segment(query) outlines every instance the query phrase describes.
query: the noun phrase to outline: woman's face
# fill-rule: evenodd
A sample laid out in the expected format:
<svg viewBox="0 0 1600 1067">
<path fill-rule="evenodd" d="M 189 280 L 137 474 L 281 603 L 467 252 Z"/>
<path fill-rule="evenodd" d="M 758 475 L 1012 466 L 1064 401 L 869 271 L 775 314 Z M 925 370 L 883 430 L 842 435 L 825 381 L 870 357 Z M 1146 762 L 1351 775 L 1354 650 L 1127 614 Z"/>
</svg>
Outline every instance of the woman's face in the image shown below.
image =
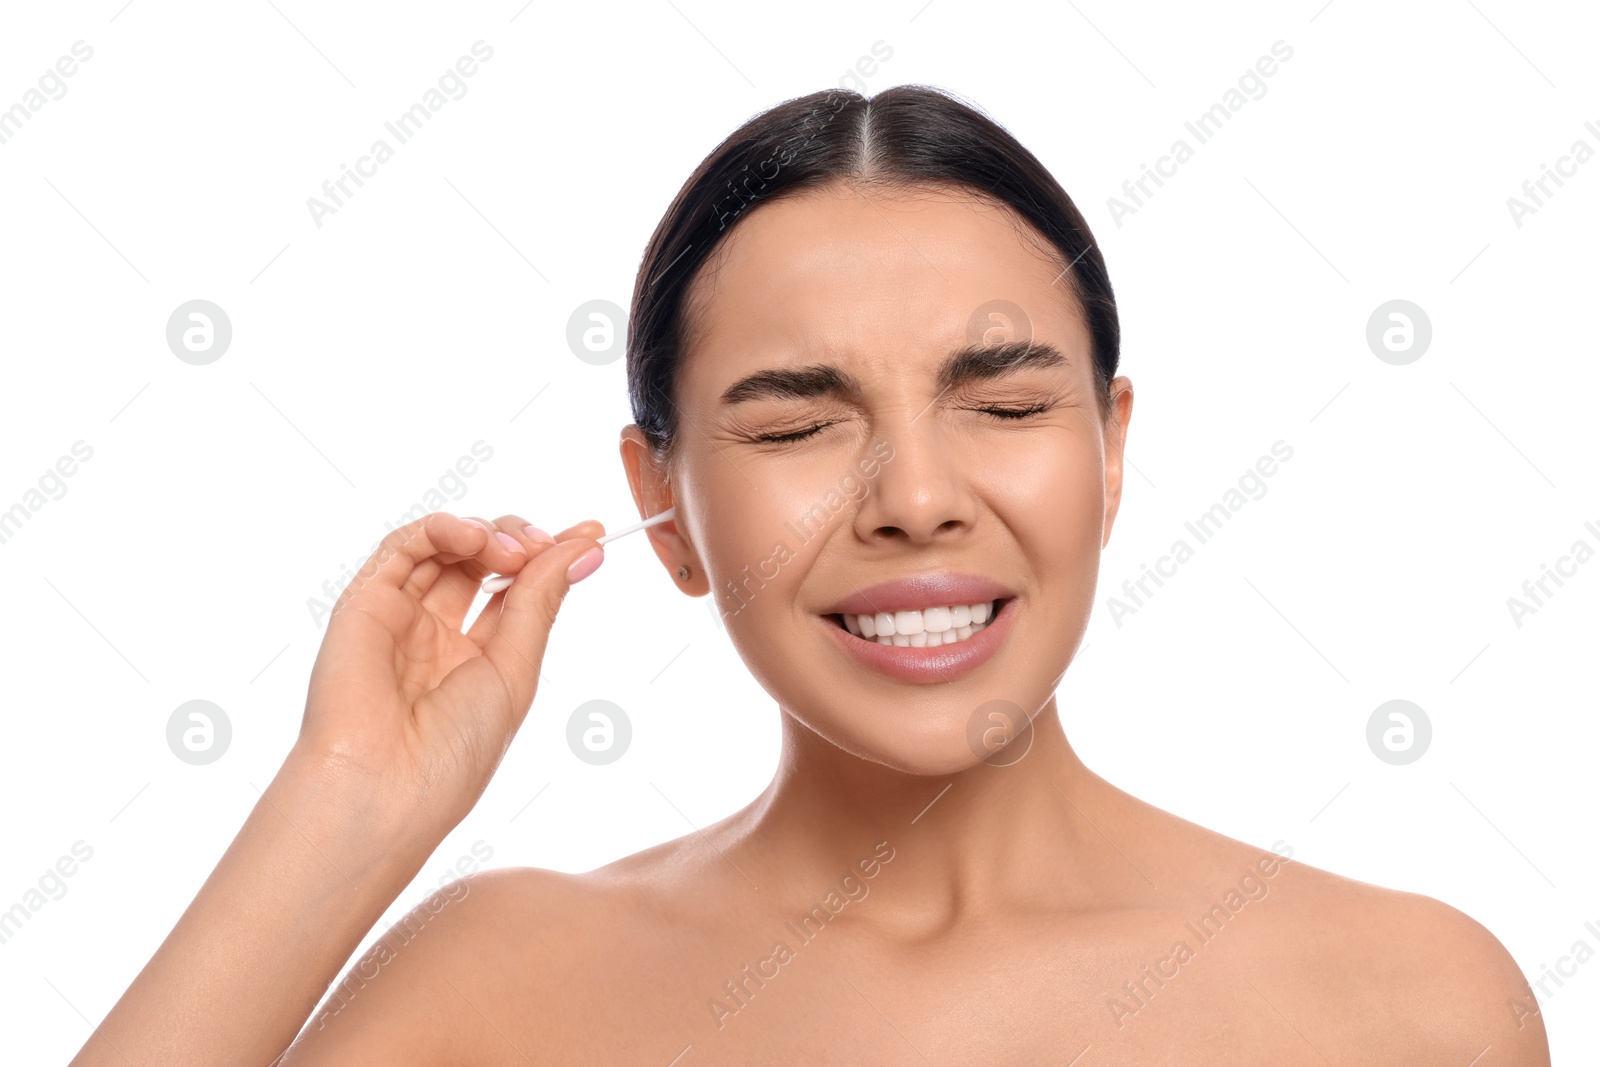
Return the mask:
<svg viewBox="0 0 1600 1067">
<path fill-rule="evenodd" d="M 990 713 L 1012 706 L 1030 718 L 1047 702 L 1082 638 L 1121 487 L 1121 436 L 1132 402 L 1126 379 L 1116 379 L 1112 421 L 1103 424 L 1093 389 L 1090 339 L 1060 263 L 1023 238 L 1014 214 L 960 192 L 934 188 L 894 194 L 835 186 L 762 205 L 743 217 L 691 291 L 694 329 L 676 387 L 680 438 L 670 477 L 677 529 L 692 547 L 691 565 L 708 583 L 730 637 L 758 681 L 795 719 L 844 751 L 913 774 L 949 774 L 986 756 L 982 732 L 1001 724 Z M 848 632 L 839 608 L 870 614 L 1000 600 L 1000 613 L 968 638 L 936 647 L 886 646 Z M 936 610 L 916 613 L 926 632 L 946 621 Z"/>
</svg>

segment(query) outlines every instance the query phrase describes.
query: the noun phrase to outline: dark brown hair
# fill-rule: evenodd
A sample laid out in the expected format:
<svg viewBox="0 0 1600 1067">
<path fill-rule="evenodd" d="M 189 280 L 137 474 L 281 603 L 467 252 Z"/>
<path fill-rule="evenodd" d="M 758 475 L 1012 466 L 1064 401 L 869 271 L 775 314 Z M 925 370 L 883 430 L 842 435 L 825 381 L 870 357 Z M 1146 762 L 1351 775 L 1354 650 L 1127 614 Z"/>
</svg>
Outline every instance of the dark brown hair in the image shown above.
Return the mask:
<svg viewBox="0 0 1600 1067">
<path fill-rule="evenodd" d="M 879 187 L 954 186 L 1011 208 L 1043 236 L 1061 256 L 1091 337 L 1097 398 L 1104 416 L 1109 406 L 1109 385 L 1118 367 L 1120 336 L 1115 300 L 1103 258 L 1081 213 L 1045 166 L 1003 127 L 945 91 L 922 85 L 901 85 L 868 98 L 852 90 L 829 89 L 787 101 L 749 119 L 711 152 L 683 185 L 647 244 L 635 282 L 627 339 L 627 372 L 633 416 L 660 460 L 669 457 L 679 428 L 673 388 L 691 325 L 687 297 L 694 279 L 738 220 L 759 204 L 842 180 Z"/>
</svg>

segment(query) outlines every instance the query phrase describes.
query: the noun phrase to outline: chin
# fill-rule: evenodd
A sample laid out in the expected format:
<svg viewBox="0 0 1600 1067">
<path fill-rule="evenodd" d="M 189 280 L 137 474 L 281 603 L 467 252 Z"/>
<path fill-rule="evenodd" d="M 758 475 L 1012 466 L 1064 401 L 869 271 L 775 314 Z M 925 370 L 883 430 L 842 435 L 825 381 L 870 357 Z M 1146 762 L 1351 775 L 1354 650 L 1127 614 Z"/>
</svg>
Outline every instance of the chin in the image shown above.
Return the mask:
<svg viewBox="0 0 1600 1067">
<path fill-rule="evenodd" d="M 907 775 L 943 779 L 972 769 L 987 761 L 992 765 L 1008 760 L 1008 755 L 996 755 L 982 748 L 981 731 L 977 738 L 965 717 L 941 717 L 940 721 L 927 723 L 924 729 L 902 728 L 887 732 L 862 733 L 858 724 L 849 724 L 854 728 L 840 729 L 838 724 L 806 723 L 809 728 L 837 748 L 855 757 Z M 1032 741 L 1031 734 L 1001 750 L 1007 754 L 1016 751 L 1019 757 L 1026 752 Z"/>
</svg>

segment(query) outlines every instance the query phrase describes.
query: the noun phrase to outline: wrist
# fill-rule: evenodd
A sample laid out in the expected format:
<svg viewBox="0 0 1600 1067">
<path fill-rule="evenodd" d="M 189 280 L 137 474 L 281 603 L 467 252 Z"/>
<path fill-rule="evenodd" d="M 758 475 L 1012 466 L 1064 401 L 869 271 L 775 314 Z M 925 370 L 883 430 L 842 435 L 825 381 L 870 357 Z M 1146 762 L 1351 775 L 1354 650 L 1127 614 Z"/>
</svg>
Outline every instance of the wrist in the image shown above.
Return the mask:
<svg viewBox="0 0 1600 1067">
<path fill-rule="evenodd" d="M 362 888 L 399 891 L 421 868 L 450 827 L 434 828 L 411 806 L 397 803 L 395 792 L 376 782 L 364 780 L 347 762 L 327 754 L 303 749 L 297 744 L 263 795 L 264 801 L 347 880 Z"/>
</svg>

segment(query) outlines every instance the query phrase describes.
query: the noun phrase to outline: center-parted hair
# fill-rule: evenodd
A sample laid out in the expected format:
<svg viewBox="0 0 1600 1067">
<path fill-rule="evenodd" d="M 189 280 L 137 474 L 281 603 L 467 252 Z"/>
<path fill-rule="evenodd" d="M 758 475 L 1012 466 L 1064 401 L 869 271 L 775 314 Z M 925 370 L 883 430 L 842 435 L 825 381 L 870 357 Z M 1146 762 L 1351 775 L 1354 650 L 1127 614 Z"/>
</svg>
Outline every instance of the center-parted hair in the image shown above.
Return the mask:
<svg viewBox="0 0 1600 1067">
<path fill-rule="evenodd" d="M 712 151 L 682 186 L 649 241 L 636 278 L 629 317 L 626 353 L 631 412 L 660 460 L 670 457 L 680 427 L 673 386 L 693 324 L 688 298 L 691 285 L 723 239 L 752 209 L 776 199 L 840 182 L 891 189 L 933 185 L 958 188 L 1011 208 L 1058 252 L 1091 338 L 1096 392 L 1103 416 L 1109 407 L 1109 385 L 1118 368 L 1120 335 L 1115 299 L 1102 256 L 1080 211 L 1042 163 L 1002 126 L 943 90 L 921 85 L 901 85 L 868 98 L 853 90 L 831 89 L 789 100 L 751 118 Z"/>
</svg>

